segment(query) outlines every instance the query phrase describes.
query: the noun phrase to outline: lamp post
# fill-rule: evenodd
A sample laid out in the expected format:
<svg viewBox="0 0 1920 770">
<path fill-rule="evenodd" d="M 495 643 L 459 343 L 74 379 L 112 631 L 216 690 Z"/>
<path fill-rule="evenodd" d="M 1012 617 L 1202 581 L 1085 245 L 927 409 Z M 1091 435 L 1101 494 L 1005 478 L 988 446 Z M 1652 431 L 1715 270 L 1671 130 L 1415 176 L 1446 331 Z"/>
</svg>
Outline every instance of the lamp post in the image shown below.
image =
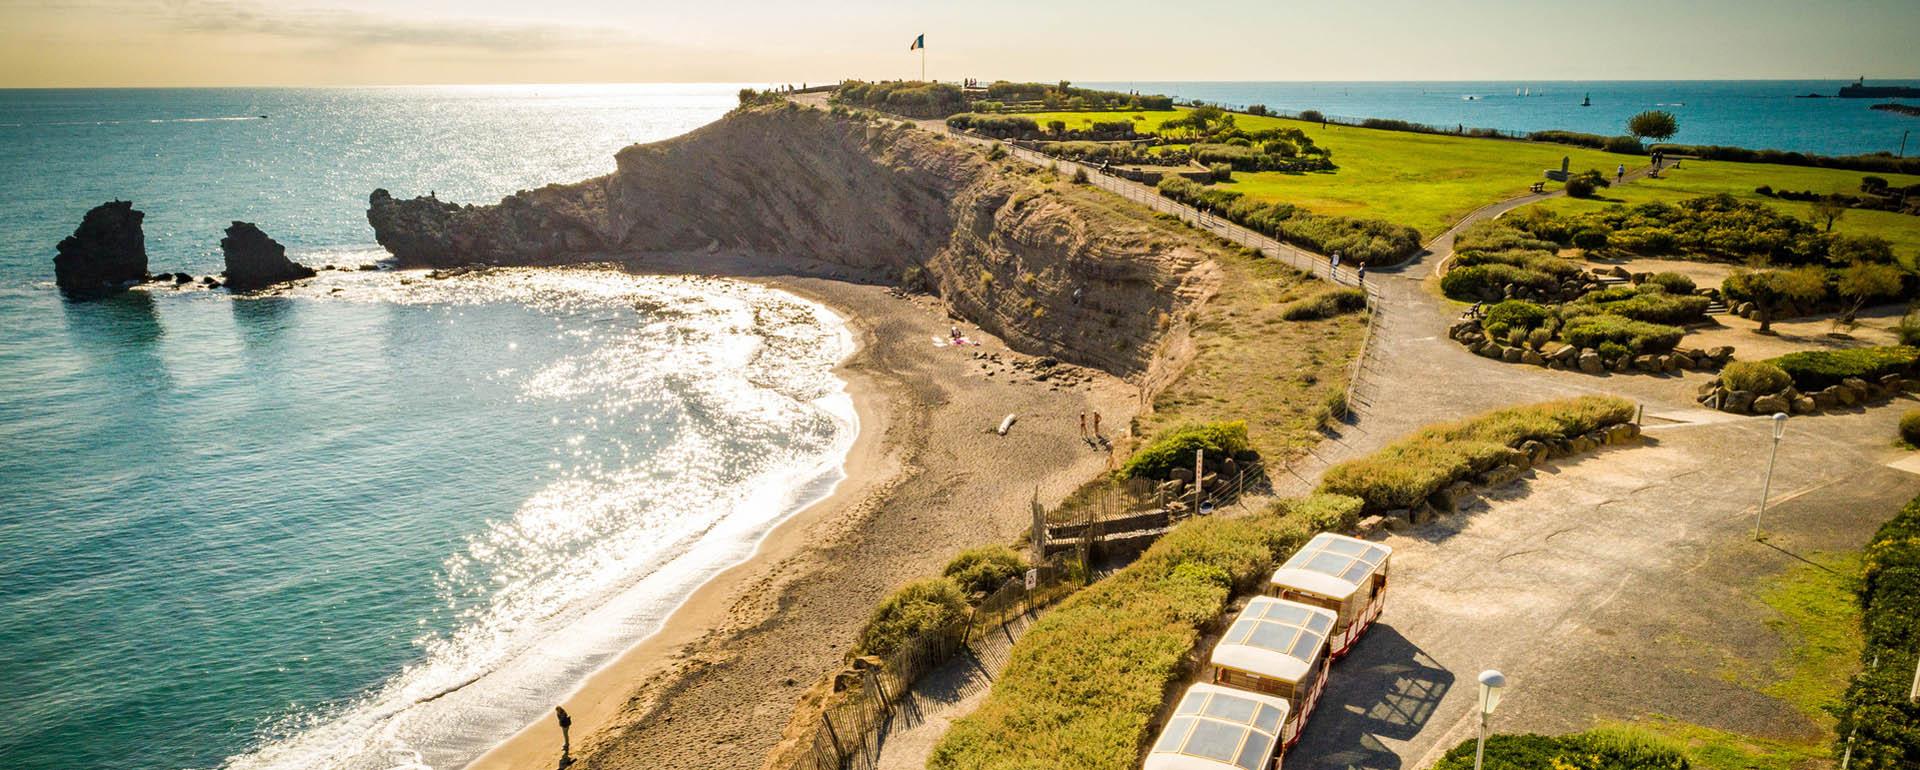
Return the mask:
<svg viewBox="0 0 1920 770">
<path fill-rule="evenodd" d="M 1756 542 L 1762 541 L 1761 524 L 1761 518 L 1764 512 L 1770 492 L 1770 485 L 1779 443 L 1783 436 L 1788 415 L 1784 413 L 1775 413 L 1771 419 L 1772 446 L 1769 457 L 1766 474 L 1763 482 L 1763 492 L 1759 508 L 1756 512 L 1756 516 L 1753 537 Z"/>
<path fill-rule="evenodd" d="M 1496 709 L 1507 682 L 1503 674 L 1496 670 L 1485 670 L 1479 676 L 1480 690 L 1478 724 L 1478 734 L 1474 766 L 1476 770 L 1481 770 L 1483 760 L 1487 726 L 1489 718 Z"/>
</svg>

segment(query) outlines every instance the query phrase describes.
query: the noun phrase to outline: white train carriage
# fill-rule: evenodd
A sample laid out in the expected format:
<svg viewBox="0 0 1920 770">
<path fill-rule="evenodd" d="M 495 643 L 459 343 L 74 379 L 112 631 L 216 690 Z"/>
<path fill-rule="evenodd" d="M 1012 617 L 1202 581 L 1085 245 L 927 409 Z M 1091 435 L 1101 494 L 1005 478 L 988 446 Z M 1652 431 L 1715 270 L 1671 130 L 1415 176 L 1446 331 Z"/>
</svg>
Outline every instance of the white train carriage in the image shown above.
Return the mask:
<svg viewBox="0 0 1920 770">
<path fill-rule="evenodd" d="M 1384 605 L 1392 549 L 1384 545 L 1337 534 L 1320 533 L 1272 574 L 1268 592 L 1272 596 L 1328 609 L 1337 614 L 1330 645 L 1333 658 L 1343 657 L 1379 615 Z"/>
<path fill-rule="evenodd" d="M 1212 683 L 1286 700 L 1289 708 L 1280 732 L 1283 748 L 1295 744 L 1323 689 L 1330 660 L 1328 641 L 1337 618 L 1333 611 L 1305 604 L 1264 596 L 1254 597 L 1223 635 L 1210 656 Z"/>
<path fill-rule="evenodd" d="M 1282 698 L 1199 682 L 1188 689 L 1150 749 L 1143 770 L 1281 770 L 1282 752 L 1281 728 L 1290 712 L 1290 705 Z"/>
</svg>

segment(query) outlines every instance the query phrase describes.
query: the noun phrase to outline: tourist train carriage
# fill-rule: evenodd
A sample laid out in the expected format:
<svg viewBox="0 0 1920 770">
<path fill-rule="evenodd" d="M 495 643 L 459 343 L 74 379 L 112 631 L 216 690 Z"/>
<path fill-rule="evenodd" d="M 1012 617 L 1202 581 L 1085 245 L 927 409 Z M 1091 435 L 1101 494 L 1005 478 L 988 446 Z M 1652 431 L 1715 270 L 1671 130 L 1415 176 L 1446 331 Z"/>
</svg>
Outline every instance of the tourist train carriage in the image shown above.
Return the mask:
<svg viewBox="0 0 1920 770">
<path fill-rule="evenodd" d="M 1322 691 L 1331 657 L 1326 646 L 1337 617 L 1331 610 L 1266 596 L 1254 597 L 1231 624 L 1211 653 L 1212 683 L 1284 699 L 1290 706 L 1282 730 L 1282 746 L 1295 744 Z"/>
<path fill-rule="evenodd" d="M 1271 579 L 1268 593 L 1273 596 L 1329 609 L 1338 614 L 1330 645 L 1333 658 L 1342 657 L 1380 614 L 1384 604 L 1391 547 L 1333 533 L 1320 533 L 1276 570 Z"/>
<path fill-rule="evenodd" d="M 1281 698 L 1199 682 L 1188 689 L 1150 749 L 1142 770 L 1281 770 L 1281 727 L 1290 711 L 1288 702 Z"/>
</svg>

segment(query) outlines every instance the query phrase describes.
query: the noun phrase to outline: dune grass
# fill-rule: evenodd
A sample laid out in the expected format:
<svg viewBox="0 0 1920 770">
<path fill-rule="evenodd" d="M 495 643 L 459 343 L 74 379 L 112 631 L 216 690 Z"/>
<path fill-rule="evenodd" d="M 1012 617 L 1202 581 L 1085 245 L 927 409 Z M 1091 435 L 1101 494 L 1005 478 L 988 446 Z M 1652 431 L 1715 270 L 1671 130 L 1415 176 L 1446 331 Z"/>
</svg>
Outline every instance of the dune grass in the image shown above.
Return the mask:
<svg viewBox="0 0 1920 770">
<path fill-rule="evenodd" d="M 1299 174 L 1280 172 L 1235 172 L 1234 179 L 1219 188 L 1239 191 L 1255 199 L 1289 202 L 1317 213 L 1379 219 L 1415 228 L 1427 239 L 1437 235 L 1478 207 L 1521 194 L 1549 168 L 1558 168 L 1562 157 L 1569 157 L 1574 170 L 1599 169 L 1609 174 L 1620 163 L 1634 164 L 1635 158 L 1560 144 L 1422 134 L 1313 123 L 1284 118 L 1235 114 L 1236 125 L 1246 129 L 1297 128 L 1331 151 L 1336 171 Z M 1157 130 L 1161 123 L 1182 111 L 1146 111 L 1042 113 L 1032 115 L 1042 126 L 1055 119 L 1064 121 L 1070 129 L 1084 128 L 1092 122 L 1141 117 L 1133 122 L 1142 131 Z"/>
<path fill-rule="evenodd" d="M 1790 214 L 1805 217 L 1811 204 L 1766 197 L 1755 192 L 1756 187 L 1767 185 L 1780 190 L 1857 193 L 1862 176 L 1880 176 L 1896 187 L 1920 183 L 1920 176 L 1779 165 L 1693 160 L 1684 160 L 1679 169 L 1668 168 L 1660 179 L 1647 179 L 1602 191 L 1602 199 L 1559 198 L 1537 204 L 1562 213 L 1585 213 L 1618 203 L 1672 202 L 1725 192 L 1741 200 L 1761 202 Z M 1850 209 L 1833 228 L 1836 233 L 1882 236 L 1892 243 L 1897 257 L 1910 267 L 1920 263 L 1920 217 L 1887 212 Z"/>
<path fill-rule="evenodd" d="M 1039 620 L 1017 644 L 985 703 L 953 726 L 934 749 L 927 766 L 931 770 L 1023 770 L 1042 767 L 1069 770 L 1128 770 L 1136 766 L 1138 750 L 1171 685 L 1183 674 L 1187 656 L 1200 639 L 1200 630 L 1222 613 L 1233 591 L 1247 589 L 1309 536 L 1298 517 L 1265 513 L 1241 518 L 1211 517 L 1191 520 L 1165 536 L 1133 564 L 1069 598 Z"/>
<path fill-rule="evenodd" d="M 1152 437 L 1181 424 L 1245 421 L 1251 448 L 1272 465 L 1304 451 L 1320 439 L 1318 429 L 1329 416 L 1329 400 L 1345 391 L 1351 362 L 1358 353 L 1368 318 L 1364 312 L 1339 314 L 1329 318 L 1294 321 L 1285 320 L 1292 302 L 1317 296 L 1330 286 L 1270 259 L 1257 259 L 1240 250 L 1215 259 L 1225 275 L 1218 295 L 1200 308 L 1194 327 L 1195 359 L 1183 374 L 1156 397 L 1153 411 L 1136 419 L 1135 435 Z"/>
</svg>

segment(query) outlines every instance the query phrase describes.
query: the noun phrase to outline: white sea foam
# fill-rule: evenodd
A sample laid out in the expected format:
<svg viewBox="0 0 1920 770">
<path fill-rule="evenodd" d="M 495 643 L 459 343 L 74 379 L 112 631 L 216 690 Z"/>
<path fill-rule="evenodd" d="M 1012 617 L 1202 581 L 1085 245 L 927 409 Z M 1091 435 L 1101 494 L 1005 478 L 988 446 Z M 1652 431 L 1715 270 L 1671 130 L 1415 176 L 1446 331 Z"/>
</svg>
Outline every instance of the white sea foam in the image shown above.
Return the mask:
<svg viewBox="0 0 1920 770">
<path fill-rule="evenodd" d="M 262 745 L 225 763 L 232 768 L 457 768 L 546 712 L 585 677 L 653 630 L 699 585 L 750 556 L 767 533 L 785 517 L 832 492 L 858 427 L 852 401 L 831 369 L 855 347 L 843 320 L 819 305 L 762 286 L 716 279 L 632 276 L 599 270 L 509 270 L 439 281 L 414 273 L 327 273 L 298 292 L 347 300 L 457 306 L 493 302 L 521 302 L 576 320 L 564 333 L 590 336 L 587 352 L 551 362 L 539 372 L 517 373 L 524 398 L 588 404 L 595 420 L 646 420 L 662 428 L 656 446 L 606 445 L 588 451 L 585 433 L 555 443 L 562 476 L 446 559 L 439 582 L 445 606 L 459 614 L 451 633 L 422 634 L 419 660 L 355 700 L 327 709 L 288 714 Z"/>
</svg>

